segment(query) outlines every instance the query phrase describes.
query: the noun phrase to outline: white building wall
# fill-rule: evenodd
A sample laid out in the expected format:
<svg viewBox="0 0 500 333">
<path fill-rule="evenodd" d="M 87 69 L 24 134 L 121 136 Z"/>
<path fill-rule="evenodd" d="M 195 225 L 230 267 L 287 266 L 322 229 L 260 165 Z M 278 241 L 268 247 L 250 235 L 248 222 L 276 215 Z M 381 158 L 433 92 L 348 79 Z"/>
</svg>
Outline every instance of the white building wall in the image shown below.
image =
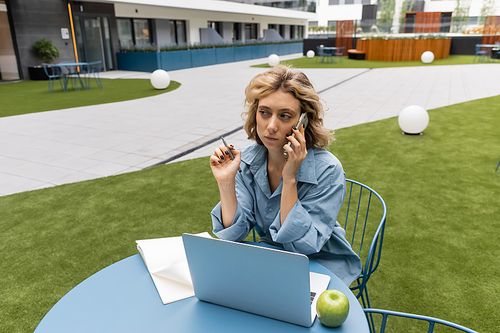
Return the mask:
<svg viewBox="0 0 500 333">
<path fill-rule="evenodd" d="M 270 16 L 263 16 L 248 14 L 233 13 L 212 11 L 189 9 L 155 6 L 121 3 L 115 3 L 115 13 L 116 17 L 138 18 L 163 19 L 170 19 L 185 20 L 187 25 L 187 38 L 189 43 L 196 43 L 200 41 L 200 37 L 199 28 L 207 28 L 208 21 L 229 22 L 254 23 L 259 24 L 259 37 L 263 37 L 263 29 L 267 29 L 269 24 L 304 25 L 307 32 L 307 17 L 316 17 L 307 12 L 305 18 L 276 17 Z M 250 5 L 254 7 L 262 7 L 256 6 Z"/>
<path fill-rule="evenodd" d="M 362 16 L 362 4 L 340 5 L 329 5 L 329 0 L 322 0 L 317 3 L 317 18 L 319 26 L 328 26 L 328 21 L 351 20 L 361 20 Z"/>
</svg>

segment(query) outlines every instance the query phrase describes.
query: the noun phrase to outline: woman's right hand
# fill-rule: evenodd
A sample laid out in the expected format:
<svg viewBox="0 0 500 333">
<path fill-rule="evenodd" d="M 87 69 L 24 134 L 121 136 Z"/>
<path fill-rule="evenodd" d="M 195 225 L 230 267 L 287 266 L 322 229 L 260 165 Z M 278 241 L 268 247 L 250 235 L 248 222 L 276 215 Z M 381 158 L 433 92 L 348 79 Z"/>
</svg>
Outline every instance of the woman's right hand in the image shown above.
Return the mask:
<svg viewBox="0 0 500 333">
<path fill-rule="evenodd" d="M 233 145 L 230 145 L 229 148 L 234 156 L 234 160 L 231 159 L 229 152 L 225 145 L 221 145 L 214 149 L 214 154 L 210 158 L 210 164 L 212 172 L 217 182 L 221 182 L 234 181 L 236 174 L 238 171 L 241 159 L 241 151 L 235 150 Z"/>
</svg>

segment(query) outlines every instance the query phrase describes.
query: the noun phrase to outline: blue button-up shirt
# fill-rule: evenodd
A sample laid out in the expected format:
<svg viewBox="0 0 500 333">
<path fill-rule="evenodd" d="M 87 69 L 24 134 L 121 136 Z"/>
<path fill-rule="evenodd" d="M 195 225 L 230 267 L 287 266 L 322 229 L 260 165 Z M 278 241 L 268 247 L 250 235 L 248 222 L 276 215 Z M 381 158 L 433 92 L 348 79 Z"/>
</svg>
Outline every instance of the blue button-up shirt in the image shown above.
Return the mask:
<svg viewBox="0 0 500 333">
<path fill-rule="evenodd" d="M 282 184 L 272 193 L 269 184 L 267 170 L 267 147 L 255 144 L 242 149 L 241 171 L 236 174 L 236 190 L 238 205 L 232 225 L 225 229 L 222 224 L 220 202 L 211 213 L 215 236 L 223 239 L 237 241 L 245 239 L 252 227 L 256 226 L 260 236 L 260 241 L 280 247 L 288 251 L 305 254 L 328 268 L 348 285 L 358 277 L 362 268 L 361 261 L 345 238 L 345 231 L 336 220 L 346 192 L 345 175 L 340 161 L 328 151 L 315 147 L 309 150 L 296 175 L 298 199 L 282 225 L 280 221 L 280 208 Z"/>
</svg>

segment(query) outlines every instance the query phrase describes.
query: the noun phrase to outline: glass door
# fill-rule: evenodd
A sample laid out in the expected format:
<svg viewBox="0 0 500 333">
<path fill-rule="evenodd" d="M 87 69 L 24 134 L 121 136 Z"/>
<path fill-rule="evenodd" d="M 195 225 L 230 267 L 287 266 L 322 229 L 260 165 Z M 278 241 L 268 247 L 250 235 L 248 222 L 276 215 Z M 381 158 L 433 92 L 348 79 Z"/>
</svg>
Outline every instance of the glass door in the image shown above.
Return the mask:
<svg viewBox="0 0 500 333">
<path fill-rule="evenodd" d="M 12 38 L 8 16 L 7 10 L 7 6 L 5 1 L 0 1 L 0 80 L 16 80 L 20 78 L 19 76 L 17 59 Z"/>
<path fill-rule="evenodd" d="M 101 61 L 104 70 L 109 70 L 114 69 L 111 44 L 109 20 L 108 16 L 93 16 L 75 15 L 75 33 L 76 37 L 79 61 L 90 62 Z"/>
</svg>

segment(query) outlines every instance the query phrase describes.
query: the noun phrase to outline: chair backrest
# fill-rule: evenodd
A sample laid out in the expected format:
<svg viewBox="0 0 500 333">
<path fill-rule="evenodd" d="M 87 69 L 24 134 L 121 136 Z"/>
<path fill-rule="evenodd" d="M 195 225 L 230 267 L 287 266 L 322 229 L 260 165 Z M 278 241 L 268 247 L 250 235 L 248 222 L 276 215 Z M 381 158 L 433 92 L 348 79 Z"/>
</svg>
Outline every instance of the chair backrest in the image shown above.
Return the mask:
<svg viewBox="0 0 500 333">
<path fill-rule="evenodd" d="M 364 303 L 363 293 L 366 288 L 366 284 L 372 274 L 378 266 L 380 261 L 387 211 L 386 204 L 380 195 L 372 189 L 365 185 L 354 180 L 346 179 L 346 196 L 343 204 L 337 219 L 343 226 L 346 232 L 346 240 L 350 243 L 352 248 L 360 257 L 363 263 L 363 269 L 357 281 L 358 285 L 350 287 L 351 291 L 355 294 L 357 298 L 361 297 Z M 262 232 L 257 225 L 252 230 L 254 243 L 258 240 L 256 232 L 259 236 Z M 369 303 L 369 299 L 365 300 Z"/>
<path fill-rule="evenodd" d="M 319 45 L 321 46 L 317 46 L 317 55 L 319 56 L 323 56 L 324 54 L 324 50 L 323 45 Z"/>
<path fill-rule="evenodd" d="M 48 78 L 58 78 L 62 76 L 61 74 L 61 70 L 60 66 L 55 65 L 46 63 L 43 63 L 42 66 Z"/>
<path fill-rule="evenodd" d="M 94 73 L 100 73 L 102 70 L 102 61 L 97 61 L 93 62 L 90 62 L 87 64 L 89 72 Z"/>
<path fill-rule="evenodd" d="M 343 56 L 345 48 L 344 46 L 337 48 L 335 52 L 335 55 L 338 56 Z"/>
<path fill-rule="evenodd" d="M 380 260 L 387 213 L 386 204 L 380 195 L 368 186 L 353 180 L 347 179 L 346 182 L 347 187 L 346 196 L 338 217 L 338 221 L 342 224 L 346 232 L 346 239 L 350 243 L 352 248 L 361 258 L 363 265 L 363 269 L 357 281 L 358 286 L 351 286 L 351 289 L 358 299 L 361 296 L 371 275 L 379 265 Z"/>
<path fill-rule="evenodd" d="M 466 327 L 444 320 L 426 316 L 405 313 L 386 310 L 374 309 L 370 308 L 368 309 L 364 309 L 365 314 L 368 316 L 373 316 L 373 314 L 382 316 L 382 320 L 380 322 L 380 329 L 377 331 L 380 333 L 384 333 L 387 325 L 387 320 L 389 316 L 393 317 L 397 317 L 406 318 L 410 320 L 419 321 L 428 323 L 428 325 L 422 325 L 422 332 L 432 333 L 437 324 L 445 326 L 450 327 L 456 330 L 469 333 L 477 333 L 477 332 Z M 408 324 L 405 324 L 402 329 L 409 327 L 416 328 L 420 327 L 417 323 L 413 323 L 410 327 Z M 391 321 L 393 324 L 398 322 L 396 321 Z"/>
<path fill-rule="evenodd" d="M 483 46 L 482 48 L 481 44 L 476 44 L 476 54 L 483 52 L 486 52 L 484 51 L 483 50 Z"/>
</svg>

